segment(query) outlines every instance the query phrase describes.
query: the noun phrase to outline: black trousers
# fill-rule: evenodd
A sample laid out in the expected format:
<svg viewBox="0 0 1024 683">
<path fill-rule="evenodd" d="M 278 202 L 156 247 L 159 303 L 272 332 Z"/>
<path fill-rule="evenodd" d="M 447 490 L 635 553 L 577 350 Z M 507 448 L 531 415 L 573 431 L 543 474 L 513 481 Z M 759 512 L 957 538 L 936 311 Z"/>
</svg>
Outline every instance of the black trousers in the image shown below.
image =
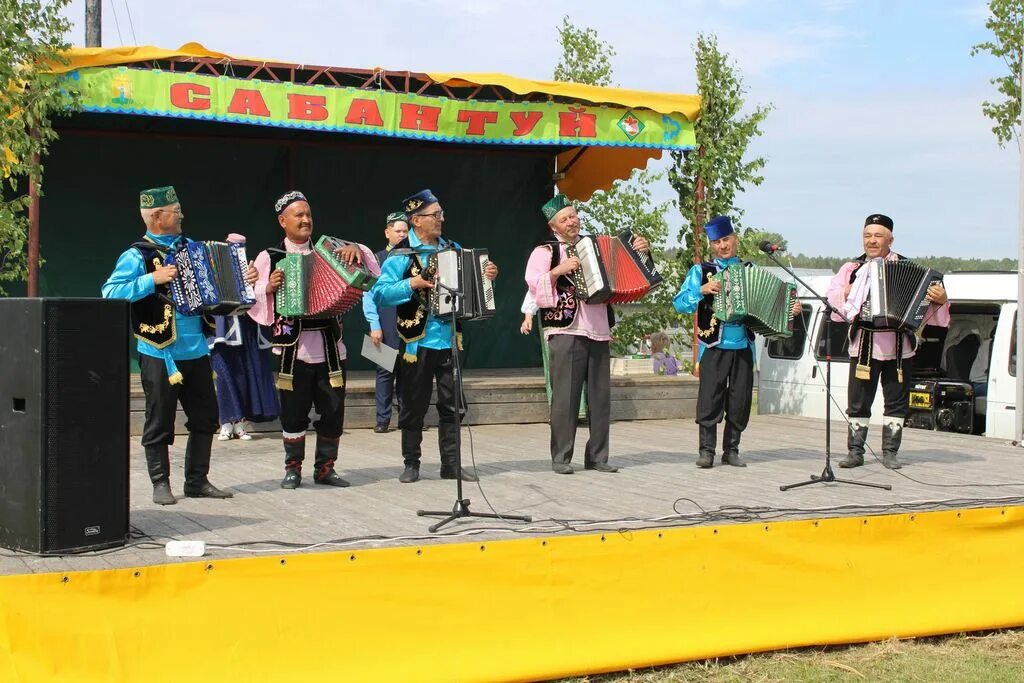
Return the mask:
<svg viewBox="0 0 1024 683">
<path fill-rule="evenodd" d="M 556 464 L 568 464 L 573 457 L 579 409 L 584 382 L 587 386 L 587 397 L 590 421 L 589 436 L 584 455 L 585 464 L 607 463 L 609 455 L 610 404 L 610 342 L 592 340 L 584 336 L 565 334 L 552 334 L 548 339 L 551 397 L 550 421 L 551 433 L 550 445 L 552 462 Z"/>
<path fill-rule="evenodd" d="M 420 461 L 423 423 L 436 382 L 437 398 L 436 406 L 439 418 L 438 437 L 442 463 L 454 464 L 459 442 L 455 422 L 454 398 L 455 392 L 453 355 L 451 349 L 441 350 L 422 348 L 418 349 L 416 362 L 410 362 L 400 359 L 398 385 L 400 395 L 399 416 L 399 426 L 402 431 L 402 447 L 403 459 L 406 465 L 418 465 Z M 466 404 L 464 394 L 460 398 L 460 419 L 465 416 Z"/>
<path fill-rule="evenodd" d="M 296 360 L 294 364 L 293 391 L 279 390 L 281 409 L 280 420 L 283 432 L 294 434 L 304 433 L 308 429 L 310 422 L 309 416 L 311 408 L 315 406 L 318 417 L 313 426 L 317 434 L 326 438 L 335 439 L 342 435 L 344 422 L 345 400 L 345 387 L 334 387 L 330 385 L 327 362 L 311 364 Z M 341 360 L 341 368 L 344 374 L 346 370 L 346 362 Z"/>
<path fill-rule="evenodd" d="M 139 360 L 142 385 L 145 397 L 145 423 L 142 439 L 142 446 L 168 446 L 174 443 L 175 417 L 179 401 L 186 415 L 186 428 L 191 433 L 212 435 L 219 430 L 219 410 L 214 387 L 213 374 L 208 355 L 192 360 L 178 360 L 176 364 L 183 377 L 183 383 L 169 384 L 164 360 L 141 354 Z"/>
<path fill-rule="evenodd" d="M 874 400 L 879 382 L 881 380 L 884 402 L 883 416 L 906 418 L 909 412 L 908 396 L 913 366 L 913 357 L 902 359 L 903 382 L 899 380 L 897 363 L 896 359 L 883 361 L 872 359 L 870 364 L 871 370 L 870 379 L 866 380 L 857 379 L 855 374 L 857 365 L 856 358 L 850 358 L 848 386 L 848 417 L 870 418 L 872 404 Z"/>
<path fill-rule="evenodd" d="M 700 374 L 696 415 L 696 422 L 703 427 L 714 427 L 724 418 L 737 431 L 742 432 L 748 424 L 751 409 L 753 377 L 753 356 L 749 347 L 738 350 L 723 350 L 718 347 L 705 349 L 700 360 Z"/>
</svg>

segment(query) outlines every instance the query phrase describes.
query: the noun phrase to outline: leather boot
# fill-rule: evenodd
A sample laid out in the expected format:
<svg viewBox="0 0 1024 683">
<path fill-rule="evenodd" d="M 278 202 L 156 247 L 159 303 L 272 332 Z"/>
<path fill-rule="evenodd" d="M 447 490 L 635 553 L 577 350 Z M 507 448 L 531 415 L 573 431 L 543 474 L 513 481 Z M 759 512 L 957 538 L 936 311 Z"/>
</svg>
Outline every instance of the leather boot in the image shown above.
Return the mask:
<svg viewBox="0 0 1024 683">
<path fill-rule="evenodd" d="M 438 437 L 442 463 L 440 473 L 441 479 L 458 479 L 458 462 L 459 458 L 458 449 L 459 445 L 458 438 L 458 431 L 454 422 L 440 422 L 438 426 Z M 462 469 L 462 480 L 466 482 L 478 482 L 478 477 L 463 462 Z"/>
<path fill-rule="evenodd" d="M 883 466 L 889 469 L 900 469 L 902 466 L 896 456 L 901 445 L 904 422 L 903 418 L 894 418 L 886 417 L 883 425 L 882 444 L 882 462 Z"/>
<path fill-rule="evenodd" d="M 841 468 L 854 468 L 864 465 L 864 457 L 865 447 L 868 431 L 868 424 L 866 420 L 862 421 L 856 418 L 852 418 L 849 425 L 848 442 L 848 453 L 846 457 L 838 463 Z"/>
<path fill-rule="evenodd" d="M 299 487 L 301 482 L 301 474 L 305 451 L 305 436 L 297 439 L 285 439 L 283 444 L 285 455 L 285 466 L 286 474 L 280 485 L 281 489 L 295 489 Z"/>
<path fill-rule="evenodd" d="M 738 467 L 747 467 L 746 463 L 740 458 L 739 451 L 739 446 L 741 435 L 741 431 L 735 428 L 732 424 L 727 421 L 724 428 L 723 441 L 723 450 L 722 463 L 728 465 Z"/>
<path fill-rule="evenodd" d="M 330 438 L 318 435 L 315 450 L 315 468 L 314 481 L 318 484 L 339 487 L 349 487 L 349 482 L 342 478 L 335 472 L 334 465 L 337 459 L 339 444 L 339 438 Z"/>
<path fill-rule="evenodd" d="M 145 446 L 145 454 L 147 463 L 147 467 L 151 482 L 154 486 L 159 483 L 168 483 L 169 479 L 169 449 L 167 445 L 159 445 L 155 446 Z"/>
<path fill-rule="evenodd" d="M 186 447 L 185 460 L 185 476 L 184 493 L 186 497 L 216 498 L 221 499 L 232 498 L 234 494 L 229 491 L 219 489 L 209 482 L 208 476 L 212 444 L 214 438 L 213 434 L 190 433 Z"/>
<path fill-rule="evenodd" d="M 421 453 L 422 431 L 402 428 L 402 453 L 405 467 L 403 472 L 398 479 L 402 483 L 415 483 L 419 478 L 419 472 Z"/>
<path fill-rule="evenodd" d="M 695 464 L 701 468 L 709 468 L 713 467 L 716 444 L 717 444 L 717 426 L 715 425 L 709 427 L 699 426 L 699 455 Z"/>
</svg>

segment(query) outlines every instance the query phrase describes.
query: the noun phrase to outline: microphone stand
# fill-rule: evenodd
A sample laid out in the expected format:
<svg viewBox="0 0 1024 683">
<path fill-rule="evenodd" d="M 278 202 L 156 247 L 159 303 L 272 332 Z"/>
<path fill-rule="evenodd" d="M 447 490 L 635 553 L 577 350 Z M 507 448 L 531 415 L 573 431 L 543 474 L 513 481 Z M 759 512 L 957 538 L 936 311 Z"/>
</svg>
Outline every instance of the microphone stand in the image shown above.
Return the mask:
<svg viewBox="0 0 1024 683">
<path fill-rule="evenodd" d="M 817 299 L 823 304 L 825 311 L 825 331 L 826 391 L 825 400 L 826 404 L 825 459 L 824 467 L 820 475 L 811 475 L 809 480 L 780 486 L 781 492 L 796 488 L 821 483 L 839 483 L 887 490 L 891 490 L 891 485 L 842 479 L 835 476 L 831 463 L 831 372 L 832 350 L 831 346 L 832 338 L 831 332 L 832 314 L 835 313 L 848 322 L 843 314 L 830 304 L 827 297 L 822 296 L 797 276 L 794 271 L 779 261 L 774 255 L 774 249 L 768 248 L 760 249 L 778 266 L 791 276 Z"/>
<path fill-rule="evenodd" d="M 531 522 L 533 517 L 523 515 L 480 513 L 470 512 L 470 500 L 463 497 L 463 486 L 461 444 L 461 414 L 463 390 L 459 353 L 457 345 L 456 318 L 458 296 L 463 296 L 463 292 L 441 282 L 439 277 L 434 277 L 434 285 L 452 295 L 451 320 L 451 346 L 453 361 L 453 393 L 456 445 L 456 480 L 457 484 L 456 499 L 451 511 L 417 511 L 417 516 L 432 516 L 445 518 L 427 529 L 431 534 L 457 519 L 468 517 Z"/>
</svg>

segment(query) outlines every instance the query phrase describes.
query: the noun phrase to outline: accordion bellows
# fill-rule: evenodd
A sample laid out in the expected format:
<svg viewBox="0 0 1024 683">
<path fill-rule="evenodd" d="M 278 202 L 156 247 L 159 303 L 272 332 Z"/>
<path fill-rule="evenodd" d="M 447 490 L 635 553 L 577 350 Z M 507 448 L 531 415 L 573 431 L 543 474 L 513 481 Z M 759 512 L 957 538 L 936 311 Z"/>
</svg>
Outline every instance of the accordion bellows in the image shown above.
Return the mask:
<svg viewBox="0 0 1024 683">
<path fill-rule="evenodd" d="M 244 274 L 249 266 L 244 243 L 211 242 L 191 242 L 168 254 L 164 261 L 164 265 L 177 267 L 177 276 L 170 283 L 171 298 L 176 309 L 184 315 L 208 314 L 213 315 L 232 315 L 245 311 L 256 302 L 252 286 L 244 283 Z"/>
<path fill-rule="evenodd" d="M 894 328 L 900 330 L 915 331 L 923 324 L 930 303 L 927 298 L 928 287 L 943 280 L 943 274 L 909 260 L 889 261 L 880 258 L 870 260 L 863 267 L 869 268 L 870 293 L 861 310 L 860 319 L 878 328 Z"/>
<path fill-rule="evenodd" d="M 764 269 L 753 265 L 735 264 L 708 278 L 721 282 L 719 292 L 714 294 L 714 316 L 725 323 L 741 322 L 754 332 L 769 338 L 780 338 L 791 337 L 793 333 L 793 321 L 790 316 L 790 309 L 796 297 L 796 284 L 786 282 Z"/>
<path fill-rule="evenodd" d="M 363 264 L 346 265 L 336 254 L 334 250 L 352 243 L 334 237 L 321 236 L 312 252 L 306 254 L 288 253 L 277 263 L 277 269 L 284 271 L 284 283 L 275 293 L 275 310 L 278 315 L 289 317 L 332 317 L 344 314 L 360 303 L 364 293 L 372 287 L 381 272 L 375 258 L 366 258 L 367 249 L 363 249 Z"/>
<path fill-rule="evenodd" d="M 569 276 L 576 287 L 578 299 L 591 304 L 605 303 L 622 304 L 637 301 L 664 281 L 658 272 L 650 254 L 637 252 L 632 245 L 634 238 L 632 232 L 627 230 L 615 235 L 581 236 L 575 245 L 567 246 L 567 255 L 580 259 L 581 266 Z"/>
</svg>

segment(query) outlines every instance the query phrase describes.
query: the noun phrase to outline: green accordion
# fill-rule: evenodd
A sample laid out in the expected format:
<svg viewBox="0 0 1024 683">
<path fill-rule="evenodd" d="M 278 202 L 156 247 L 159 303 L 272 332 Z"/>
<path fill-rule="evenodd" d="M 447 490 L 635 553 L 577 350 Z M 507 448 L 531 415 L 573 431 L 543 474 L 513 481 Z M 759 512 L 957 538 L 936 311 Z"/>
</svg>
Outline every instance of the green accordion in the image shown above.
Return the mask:
<svg viewBox="0 0 1024 683">
<path fill-rule="evenodd" d="M 723 322 L 744 324 L 752 331 L 769 338 L 783 338 L 793 336 L 793 321 L 790 315 L 791 306 L 796 299 L 796 285 L 782 280 L 765 269 L 751 265 L 733 264 L 708 279 L 722 283 L 719 292 L 714 295 L 714 316 Z"/>
</svg>

